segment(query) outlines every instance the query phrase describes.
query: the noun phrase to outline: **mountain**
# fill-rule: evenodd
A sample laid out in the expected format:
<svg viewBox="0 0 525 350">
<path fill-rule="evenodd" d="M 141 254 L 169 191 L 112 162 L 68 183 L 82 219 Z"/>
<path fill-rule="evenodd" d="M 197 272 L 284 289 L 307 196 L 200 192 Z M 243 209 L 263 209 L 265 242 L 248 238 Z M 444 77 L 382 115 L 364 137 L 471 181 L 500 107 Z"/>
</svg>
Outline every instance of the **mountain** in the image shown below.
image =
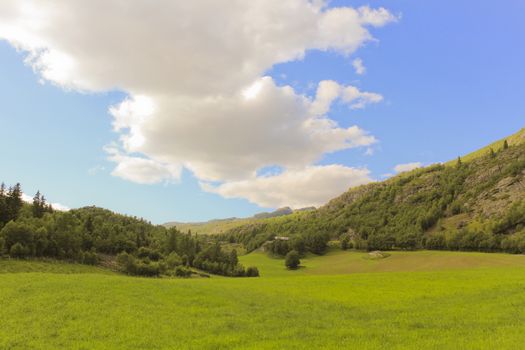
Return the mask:
<svg viewBox="0 0 525 350">
<path fill-rule="evenodd" d="M 257 221 L 232 228 L 224 234 L 224 239 L 245 244 L 249 250 L 255 249 L 276 236 L 297 237 L 299 248 L 304 245 L 306 250 L 321 252 L 324 244 L 331 239 L 338 239 L 345 236 L 358 248 L 379 249 L 402 248 L 406 249 L 425 248 L 475 250 L 525 250 L 525 173 L 525 129 L 515 134 L 456 160 L 443 164 L 437 164 L 402 174 L 382 182 L 377 182 L 351 189 L 315 211 L 289 215 L 278 221 L 270 219 Z"/>
<path fill-rule="evenodd" d="M 184 232 L 190 230 L 194 233 L 205 234 L 218 234 L 226 232 L 231 229 L 240 226 L 252 223 L 258 220 L 279 217 L 289 215 L 295 212 L 316 210 L 316 207 L 311 207 L 294 210 L 289 207 L 283 207 L 271 212 L 266 212 L 255 214 L 254 216 L 247 218 L 238 218 L 234 217 L 230 218 L 209 220 L 205 222 L 195 222 L 191 223 L 177 222 L 168 222 L 163 225 L 167 227 L 175 227 Z"/>
</svg>

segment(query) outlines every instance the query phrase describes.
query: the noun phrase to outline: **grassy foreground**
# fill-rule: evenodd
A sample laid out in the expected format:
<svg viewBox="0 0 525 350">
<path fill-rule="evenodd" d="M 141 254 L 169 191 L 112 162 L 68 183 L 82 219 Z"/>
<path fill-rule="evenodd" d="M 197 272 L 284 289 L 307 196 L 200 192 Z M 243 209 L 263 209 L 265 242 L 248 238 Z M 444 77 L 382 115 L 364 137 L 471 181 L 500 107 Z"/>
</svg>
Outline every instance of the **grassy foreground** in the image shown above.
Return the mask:
<svg viewBox="0 0 525 350">
<path fill-rule="evenodd" d="M 306 268 L 295 271 L 281 270 L 282 260 L 270 259 L 259 253 L 242 257 L 243 261 L 257 261 L 264 277 L 248 279 L 217 278 L 205 279 L 147 279 L 100 273 L 96 268 L 63 271 L 42 263 L 31 272 L 26 272 L 32 262 L 0 261 L 0 349 L 156 349 L 160 348 L 177 349 L 285 349 L 342 348 L 375 349 L 379 348 L 412 349 L 516 349 L 522 346 L 525 327 L 525 257 L 495 254 L 430 252 L 394 253 L 384 260 L 368 260 L 366 254 L 335 251 L 326 256 L 306 259 Z"/>
</svg>

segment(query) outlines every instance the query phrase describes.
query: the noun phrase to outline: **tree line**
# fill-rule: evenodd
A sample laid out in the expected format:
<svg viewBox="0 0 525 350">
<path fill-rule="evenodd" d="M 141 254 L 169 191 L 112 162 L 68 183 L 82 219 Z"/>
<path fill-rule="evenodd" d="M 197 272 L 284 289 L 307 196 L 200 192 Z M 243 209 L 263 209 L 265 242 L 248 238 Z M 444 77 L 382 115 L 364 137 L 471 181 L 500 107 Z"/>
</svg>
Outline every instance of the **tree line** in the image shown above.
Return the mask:
<svg viewBox="0 0 525 350">
<path fill-rule="evenodd" d="M 95 207 L 87 207 L 64 212 L 53 209 L 38 191 L 31 204 L 23 202 L 21 186 L 17 184 L 7 190 L 3 184 L 0 189 L 0 255 L 21 258 L 46 257 L 88 264 L 97 264 L 104 259 L 117 261 L 119 269 L 128 274 L 148 276 L 171 275 L 185 277 L 202 270 L 210 273 L 236 277 L 255 277 L 259 275 L 257 268 L 253 267 L 245 268 L 239 263 L 235 252 L 225 253 L 217 243 L 209 237 L 180 232 L 175 228 L 168 229 L 159 225 L 154 225 L 140 218 L 117 214 L 107 210 Z"/>
</svg>

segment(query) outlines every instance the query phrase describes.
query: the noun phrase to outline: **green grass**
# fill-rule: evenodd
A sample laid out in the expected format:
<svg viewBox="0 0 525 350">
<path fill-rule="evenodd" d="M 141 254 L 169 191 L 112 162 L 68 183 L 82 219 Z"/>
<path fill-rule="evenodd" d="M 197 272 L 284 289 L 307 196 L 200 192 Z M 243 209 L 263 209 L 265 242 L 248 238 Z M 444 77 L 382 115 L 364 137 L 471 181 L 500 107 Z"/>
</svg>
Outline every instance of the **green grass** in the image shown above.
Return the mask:
<svg viewBox="0 0 525 350">
<path fill-rule="evenodd" d="M 66 269 L 62 271 L 44 264 L 34 269 L 41 272 L 27 272 L 29 262 L 1 261 L 0 288 L 0 349 L 292 349 L 379 349 L 517 349 L 522 347 L 525 328 L 525 257 L 498 254 L 434 252 L 394 252 L 387 259 L 369 260 L 364 253 L 334 251 L 323 257 L 310 257 L 304 260 L 305 268 L 294 271 L 282 269 L 282 260 L 268 258 L 260 252 L 241 257 L 243 263 L 257 263 L 264 276 L 250 279 L 215 278 L 207 279 L 151 279 L 102 274 L 95 269 L 88 271 Z"/>
<path fill-rule="evenodd" d="M 269 277 L 330 275 L 336 275 L 358 273 L 364 273 L 410 271 L 429 271 L 483 268 L 496 267 L 520 267 L 525 268 L 525 256 L 521 255 L 502 254 L 496 253 L 491 254 L 475 252 L 423 251 L 411 252 L 398 251 L 389 252 L 390 257 L 378 260 L 370 259 L 366 252 L 346 251 L 335 249 L 322 256 L 309 255 L 301 260 L 302 268 L 291 272 L 284 267 L 284 259 L 270 258 L 264 253 L 259 251 L 240 257 L 240 262 L 246 266 L 257 266 L 262 276 Z"/>
<path fill-rule="evenodd" d="M 100 267 L 78 264 L 74 264 L 53 260 L 27 260 L 5 259 L 0 259 L 0 274 L 7 273 L 15 273 L 38 272 L 48 273 L 69 274 L 87 273 L 106 274 L 115 274 L 114 272 Z"/>
</svg>

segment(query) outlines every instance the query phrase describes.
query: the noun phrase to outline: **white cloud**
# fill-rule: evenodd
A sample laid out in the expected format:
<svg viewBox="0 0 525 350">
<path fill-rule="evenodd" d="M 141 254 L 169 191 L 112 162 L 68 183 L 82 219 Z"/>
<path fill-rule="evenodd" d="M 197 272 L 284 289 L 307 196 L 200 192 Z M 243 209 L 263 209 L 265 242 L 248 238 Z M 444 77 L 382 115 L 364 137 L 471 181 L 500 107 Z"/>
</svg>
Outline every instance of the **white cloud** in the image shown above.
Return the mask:
<svg viewBox="0 0 525 350">
<path fill-rule="evenodd" d="M 409 171 L 422 167 L 422 163 L 418 162 L 414 162 L 412 163 L 400 164 L 395 166 L 394 169 L 394 170 L 396 173 L 400 173 Z"/>
<path fill-rule="evenodd" d="M 96 165 L 88 169 L 88 173 L 90 176 L 94 176 L 104 171 L 105 169 L 105 167 L 101 165 Z"/>
<path fill-rule="evenodd" d="M 345 86 L 331 80 L 320 81 L 318 86 L 315 99 L 311 104 L 310 110 L 313 115 L 324 115 L 329 112 L 332 104 L 335 100 L 340 99 L 343 104 L 347 104 L 352 109 L 359 109 L 363 108 L 367 105 L 381 102 L 383 98 L 380 94 L 369 92 L 363 92 L 351 85 Z"/>
<path fill-rule="evenodd" d="M 366 151 L 365 150 L 365 155 L 368 156 L 373 156 L 375 154 L 375 150 L 371 147 L 368 147 Z"/>
<path fill-rule="evenodd" d="M 365 74 L 366 70 L 366 67 L 365 67 L 361 58 L 357 58 L 352 61 L 352 66 L 354 67 L 356 74 L 361 75 Z"/>
<path fill-rule="evenodd" d="M 180 179 L 182 168 L 179 166 L 172 164 L 168 164 L 145 158 L 123 154 L 114 146 L 105 147 L 106 152 L 109 154 L 109 159 L 117 163 L 116 168 L 112 171 L 112 175 L 134 182 L 141 184 L 153 184 L 163 182 L 178 181 Z"/>
<path fill-rule="evenodd" d="M 246 198 L 250 201 L 266 207 L 275 207 L 290 206 L 295 209 L 310 206 L 319 206 L 342 193 L 352 187 L 372 182 L 367 169 L 353 168 L 340 165 L 328 165 L 326 166 L 312 166 L 296 171 L 286 171 L 278 175 L 270 176 L 265 176 L 247 180 L 226 183 L 218 186 L 214 186 L 206 183 L 201 183 L 201 187 L 206 191 L 216 193 L 228 198 Z"/>
<path fill-rule="evenodd" d="M 62 204 L 58 203 L 47 203 L 52 205 L 53 209 L 60 211 L 69 211 L 70 209 L 70 208 Z M 24 193 L 22 193 L 22 200 L 25 202 L 29 203 L 33 203 L 33 197 L 28 195 Z"/>
<path fill-rule="evenodd" d="M 117 164 L 112 174 L 128 180 L 146 184 L 179 180 L 182 167 L 188 168 L 202 181 L 255 181 L 259 169 L 275 165 L 291 171 L 308 168 L 327 153 L 355 147 L 370 146 L 376 139 L 357 126 L 342 128 L 327 115 L 333 101 L 337 99 L 355 109 L 382 101 L 382 95 L 328 81 L 319 83 L 317 96 L 313 100 L 297 93 L 289 86 L 277 86 L 273 80 L 262 75 L 275 64 L 302 59 L 308 50 L 334 51 L 347 56 L 373 38 L 368 29 L 395 21 L 396 17 L 385 9 L 339 7 L 328 9 L 324 1 L 290 0 L 232 0 L 227 3 L 213 0 L 189 1 L 162 0 L 156 1 L 55 0 L 51 1 L 23 0 L 5 0 L 0 3 L 0 37 L 27 54 L 26 62 L 44 79 L 67 89 L 92 92 L 120 89 L 128 93 L 128 99 L 110 108 L 114 129 L 119 135 L 119 146 L 106 148 L 110 159 Z"/>
</svg>

